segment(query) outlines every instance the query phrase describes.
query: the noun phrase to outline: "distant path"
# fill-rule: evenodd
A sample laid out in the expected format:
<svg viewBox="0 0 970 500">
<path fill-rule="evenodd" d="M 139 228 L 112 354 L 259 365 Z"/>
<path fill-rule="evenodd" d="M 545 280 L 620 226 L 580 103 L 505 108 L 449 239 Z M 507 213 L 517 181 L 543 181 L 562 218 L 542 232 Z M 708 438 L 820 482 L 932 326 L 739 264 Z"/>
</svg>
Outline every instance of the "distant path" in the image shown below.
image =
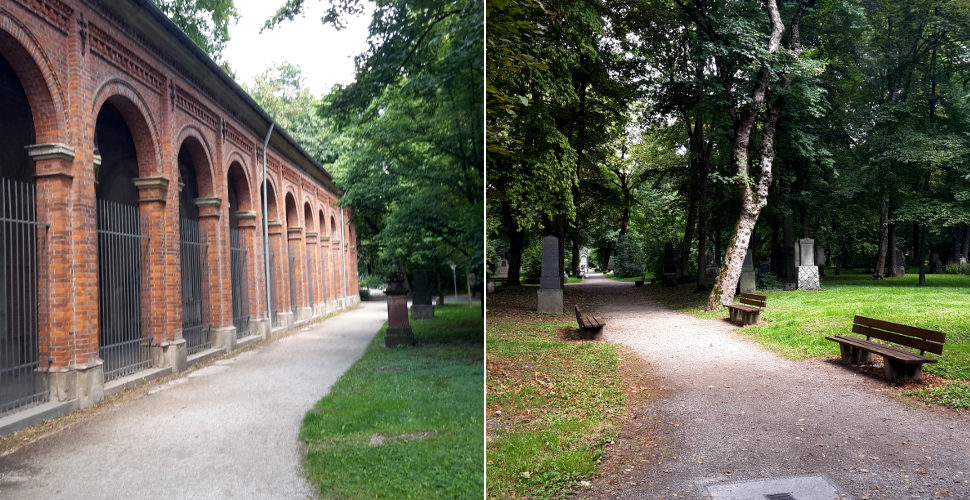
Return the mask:
<svg viewBox="0 0 970 500">
<path fill-rule="evenodd" d="M 649 464 L 640 461 L 628 471 L 611 471 L 579 495 L 607 498 L 670 498 L 673 493 L 699 498 L 698 483 L 825 473 L 858 498 L 933 498 L 933 492 L 948 490 L 944 498 L 970 498 L 970 421 L 965 414 L 910 407 L 888 396 L 888 385 L 882 380 L 860 375 L 835 364 L 820 360 L 787 361 L 732 333 L 733 326 L 722 320 L 703 320 L 665 308 L 629 284 L 594 275 L 583 283 L 570 285 L 570 299 L 608 322 L 603 339 L 628 346 L 649 363 L 662 388 L 653 407 L 638 417 L 656 422 L 665 450 L 655 453 Z M 656 456 L 664 457 L 662 466 L 657 464 Z M 654 451 L 643 449 L 645 457 Z"/>
<path fill-rule="evenodd" d="M 304 479 L 298 432 L 304 415 L 359 357 L 386 319 L 386 302 L 363 302 L 359 307 L 287 336 L 192 372 L 149 391 L 145 396 L 104 409 L 81 423 L 0 458 L 0 498 L 180 498 L 285 499 L 314 498 L 313 487 Z"/>
</svg>

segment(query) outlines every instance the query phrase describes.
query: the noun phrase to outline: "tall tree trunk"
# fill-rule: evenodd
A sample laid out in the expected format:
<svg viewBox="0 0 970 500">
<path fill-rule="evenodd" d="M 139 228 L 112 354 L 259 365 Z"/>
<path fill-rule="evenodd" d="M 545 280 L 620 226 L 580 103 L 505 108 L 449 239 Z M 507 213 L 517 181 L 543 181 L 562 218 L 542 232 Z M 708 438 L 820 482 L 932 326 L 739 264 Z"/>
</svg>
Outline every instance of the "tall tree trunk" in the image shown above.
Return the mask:
<svg viewBox="0 0 970 500">
<path fill-rule="evenodd" d="M 882 188 L 882 192 L 880 212 L 880 236 L 877 257 L 875 264 L 875 269 L 873 275 L 873 279 L 883 279 L 885 275 L 885 265 L 887 253 L 888 243 L 889 220 L 888 216 L 889 210 L 889 191 L 888 174 L 884 176 Z"/>
<path fill-rule="evenodd" d="M 508 256 L 508 276 L 506 280 L 506 285 L 517 286 L 521 285 L 520 277 L 522 261 L 522 257 L 525 246 L 525 231 L 520 229 L 511 214 L 511 211 L 507 204 L 502 203 L 502 209 L 507 238 L 509 243 Z"/>
<path fill-rule="evenodd" d="M 677 254 L 679 270 L 682 274 L 686 274 L 690 248 L 693 240 L 697 213 L 697 201 L 695 193 L 692 189 L 688 200 L 688 214 L 683 241 L 682 240 L 680 255 Z"/>
<path fill-rule="evenodd" d="M 574 271 L 579 268 L 580 264 L 580 244 L 578 236 L 574 236 L 572 241 L 571 258 L 571 264 L 570 271 Z"/>
<path fill-rule="evenodd" d="M 968 253 L 970 253 L 970 226 L 966 223 L 962 223 L 963 231 L 963 237 L 961 253 L 961 257 L 964 259 L 968 259 Z"/>
<path fill-rule="evenodd" d="M 897 266 L 901 264 L 898 262 L 896 257 L 895 224 L 889 224 L 887 235 L 887 251 L 888 255 L 889 269 L 886 274 L 891 277 L 897 277 L 898 275 L 896 272 Z"/>
<path fill-rule="evenodd" d="M 952 262 L 955 264 L 959 262 L 960 254 L 960 248 L 962 240 L 962 236 L 961 231 L 962 228 L 959 224 L 953 227 L 953 257 Z"/>
<path fill-rule="evenodd" d="M 794 242 L 794 233 L 792 216 L 789 212 L 783 216 L 782 235 L 783 246 L 782 251 L 783 258 L 782 271 L 778 274 L 788 280 L 792 279 L 796 271 L 793 266 L 795 257 Z"/>
<path fill-rule="evenodd" d="M 919 259 L 922 240 L 921 241 L 920 227 L 918 223 L 914 222 L 912 225 L 913 242 L 912 259 L 912 265 L 917 266 L 919 265 Z"/>
</svg>

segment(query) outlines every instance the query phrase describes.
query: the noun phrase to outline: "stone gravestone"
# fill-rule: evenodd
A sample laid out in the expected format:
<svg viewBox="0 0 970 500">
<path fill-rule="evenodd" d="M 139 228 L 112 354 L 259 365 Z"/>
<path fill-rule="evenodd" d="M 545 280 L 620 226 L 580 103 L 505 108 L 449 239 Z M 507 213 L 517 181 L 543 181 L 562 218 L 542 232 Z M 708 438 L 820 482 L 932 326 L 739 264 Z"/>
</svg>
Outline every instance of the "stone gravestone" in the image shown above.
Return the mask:
<svg viewBox="0 0 970 500">
<path fill-rule="evenodd" d="M 563 314 L 563 297 L 558 269 L 559 253 L 559 239 L 552 235 L 542 238 L 542 253 L 540 287 L 537 293 L 537 311 L 543 313 Z"/>
<path fill-rule="evenodd" d="M 412 296 L 411 319 L 417 320 L 434 319 L 434 307 L 432 304 L 432 292 L 427 271 L 423 269 L 419 269 L 414 272 L 412 283 Z"/>
<path fill-rule="evenodd" d="M 611 273 L 614 269 L 614 260 L 612 254 L 609 259 L 606 267 L 606 271 Z"/>
<path fill-rule="evenodd" d="M 672 242 L 667 241 L 664 248 L 663 274 L 662 279 L 662 286 L 676 286 L 678 274 L 674 254 Z"/>
<path fill-rule="evenodd" d="M 742 267 L 739 283 L 739 288 L 741 293 L 754 293 L 756 286 L 756 279 L 753 262 L 753 249 L 749 246 L 745 255 Z"/>
<path fill-rule="evenodd" d="M 501 259 L 497 268 L 494 274 L 494 278 L 500 280 L 506 280 L 508 277 L 509 268 L 507 260 L 503 258 Z"/>
<path fill-rule="evenodd" d="M 766 260 L 760 262 L 758 272 L 761 274 L 766 274 L 771 272 L 771 268 L 770 261 Z"/>
<path fill-rule="evenodd" d="M 930 269 L 929 273 L 933 274 L 937 274 L 942 272 L 942 264 L 940 259 L 940 255 L 935 252 L 931 254 L 930 265 Z"/>
<path fill-rule="evenodd" d="M 819 273 L 818 268 L 815 264 L 815 259 L 814 240 L 810 238 L 798 239 L 797 245 L 799 266 L 797 267 L 798 277 L 798 289 L 805 289 L 812 290 L 820 288 Z"/>
<path fill-rule="evenodd" d="M 820 277 L 824 277 L 826 274 L 826 261 L 825 252 L 823 247 L 820 246 L 815 248 L 815 263 L 819 269 L 819 273 Z"/>
<path fill-rule="evenodd" d="M 385 290 L 388 308 L 388 325 L 386 330 L 385 347 L 394 347 L 398 345 L 409 345 L 414 344 L 414 337 L 408 319 L 407 295 L 408 291 L 404 284 L 404 276 L 398 269 L 397 260 L 392 263 L 391 271 L 388 275 Z"/>
<path fill-rule="evenodd" d="M 714 255 L 710 253 L 705 253 L 705 276 L 710 277 L 716 276 L 719 272 L 719 268 L 716 263 L 716 260 Z"/>
<path fill-rule="evenodd" d="M 906 272 L 905 259 L 905 255 L 902 250 L 896 249 L 896 266 L 894 270 L 894 277 L 904 277 Z"/>
</svg>

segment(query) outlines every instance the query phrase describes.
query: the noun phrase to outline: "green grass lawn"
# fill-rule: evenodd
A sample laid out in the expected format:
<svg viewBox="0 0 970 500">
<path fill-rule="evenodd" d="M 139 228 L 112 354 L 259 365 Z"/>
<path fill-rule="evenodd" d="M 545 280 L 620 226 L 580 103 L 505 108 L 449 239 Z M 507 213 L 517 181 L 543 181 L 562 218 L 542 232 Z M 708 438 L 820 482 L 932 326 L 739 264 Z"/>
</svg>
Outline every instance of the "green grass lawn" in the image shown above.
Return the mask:
<svg viewBox="0 0 970 500">
<path fill-rule="evenodd" d="M 363 357 L 351 367 L 305 417 L 299 437 L 306 445 L 305 470 L 308 477 L 324 498 L 481 498 L 483 490 L 483 351 L 482 338 L 483 324 L 480 307 L 468 308 L 466 304 L 435 306 L 435 319 L 410 322 L 418 345 L 388 349 L 384 347 L 384 328 L 372 341 Z"/>
<path fill-rule="evenodd" d="M 564 342 L 557 339 L 556 329 L 575 325 L 560 318 L 524 312 L 512 318 L 502 316 L 495 320 L 490 312 L 486 347 L 488 352 L 487 409 L 489 417 L 487 455 L 488 498 L 558 498 L 573 490 L 582 479 L 595 475 L 606 444 L 614 438 L 618 429 L 617 416 L 622 410 L 625 398 L 617 368 L 617 354 L 614 345 L 605 343 Z"/>
<path fill-rule="evenodd" d="M 773 351 L 789 358 L 830 358 L 839 356 L 838 343 L 826 340 L 824 336 L 850 333 L 853 317 L 859 315 L 941 331 L 947 334 L 946 344 L 938 363 L 924 365 L 924 370 L 955 381 L 957 388 L 947 386 L 945 395 L 936 389 L 920 391 L 917 395 L 928 401 L 949 401 L 948 406 L 970 407 L 970 337 L 970 277 L 962 275 L 927 275 L 927 287 L 916 287 L 918 274 L 911 272 L 904 277 L 875 281 L 868 275 L 845 271 L 838 277 L 830 270 L 822 280 L 822 291 L 766 291 L 767 305 L 762 317 L 764 324 L 747 327 L 739 331 L 763 344 Z M 726 317 L 726 310 L 704 312 L 707 294 L 690 293 L 694 286 L 682 285 L 673 291 L 654 286 L 651 294 L 669 305 L 700 317 Z"/>
</svg>

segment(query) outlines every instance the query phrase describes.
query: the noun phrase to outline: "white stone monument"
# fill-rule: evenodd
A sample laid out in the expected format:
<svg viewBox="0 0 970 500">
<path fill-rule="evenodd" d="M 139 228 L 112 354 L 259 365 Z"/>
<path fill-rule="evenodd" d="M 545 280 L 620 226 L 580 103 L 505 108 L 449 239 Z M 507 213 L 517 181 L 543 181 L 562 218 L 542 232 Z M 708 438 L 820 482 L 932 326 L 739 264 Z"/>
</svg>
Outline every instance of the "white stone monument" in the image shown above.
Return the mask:
<svg viewBox="0 0 970 500">
<path fill-rule="evenodd" d="M 797 269 L 798 281 L 798 289 L 815 290 L 820 288 L 819 270 L 815 263 L 815 259 L 814 240 L 810 238 L 804 238 L 797 241 L 798 250 L 797 257 L 798 265 Z"/>
</svg>

